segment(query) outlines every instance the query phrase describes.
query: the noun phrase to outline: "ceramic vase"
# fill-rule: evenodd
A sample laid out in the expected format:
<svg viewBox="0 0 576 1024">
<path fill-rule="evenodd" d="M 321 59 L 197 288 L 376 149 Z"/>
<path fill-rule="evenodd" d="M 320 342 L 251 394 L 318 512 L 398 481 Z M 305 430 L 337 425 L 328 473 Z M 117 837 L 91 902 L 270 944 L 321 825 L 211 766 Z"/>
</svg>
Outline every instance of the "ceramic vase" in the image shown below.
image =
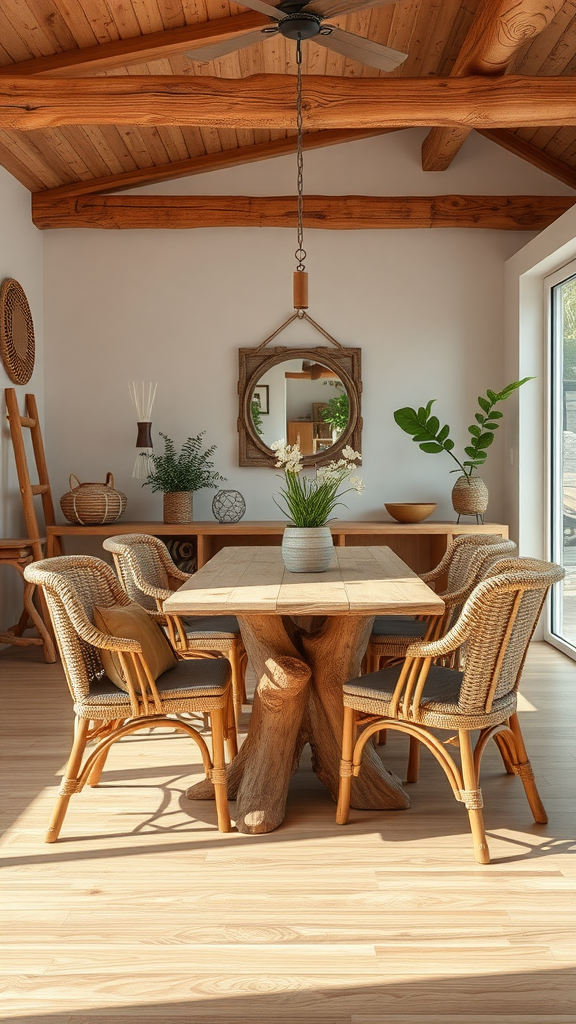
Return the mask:
<svg viewBox="0 0 576 1024">
<path fill-rule="evenodd" d="M 193 521 L 193 492 L 184 491 L 186 492 L 172 492 L 164 493 L 163 506 L 163 521 L 167 524 L 185 524 Z"/>
<path fill-rule="evenodd" d="M 282 543 L 282 555 L 285 566 L 291 572 L 325 572 L 330 566 L 333 554 L 333 540 L 329 526 L 303 528 L 287 526 L 284 531 Z"/>
<path fill-rule="evenodd" d="M 470 477 L 463 475 L 458 477 L 452 491 L 452 502 L 454 510 L 459 515 L 475 515 L 478 521 L 483 522 L 489 499 L 488 489 L 482 478 L 475 476 Z"/>
</svg>

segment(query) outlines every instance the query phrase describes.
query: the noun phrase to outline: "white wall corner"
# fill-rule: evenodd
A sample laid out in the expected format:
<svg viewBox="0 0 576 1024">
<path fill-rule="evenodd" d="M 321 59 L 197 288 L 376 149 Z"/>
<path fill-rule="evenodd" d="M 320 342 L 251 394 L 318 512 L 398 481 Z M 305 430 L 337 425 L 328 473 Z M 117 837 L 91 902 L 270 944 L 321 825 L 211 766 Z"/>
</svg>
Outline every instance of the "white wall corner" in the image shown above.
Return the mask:
<svg viewBox="0 0 576 1024">
<path fill-rule="evenodd" d="M 1 414 L 0 443 L 1 466 L 0 473 L 0 536 L 7 538 L 18 538 L 26 535 L 10 434 L 5 415 L 4 388 L 15 386 L 21 410 L 26 392 L 32 392 L 37 396 L 41 417 L 43 413 L 44 389 L 43 334 L 43 241 L 41 232 L 31 223 L 30 192 L 0 166 L 0 281 L 10 278 L 16 279 L 22 286 L 29 302 L 34 324 L 36 351 L 35 368 L 31 379 L 26 386 L 16 386 L 10 380 L 4 368 L 0 364 L 0 410 Z M 14 624 L 20 616 L 22 609 L 22 586 L 16 569 L 5 565 L 0 576 L 0 631 Z"/>
</svg>

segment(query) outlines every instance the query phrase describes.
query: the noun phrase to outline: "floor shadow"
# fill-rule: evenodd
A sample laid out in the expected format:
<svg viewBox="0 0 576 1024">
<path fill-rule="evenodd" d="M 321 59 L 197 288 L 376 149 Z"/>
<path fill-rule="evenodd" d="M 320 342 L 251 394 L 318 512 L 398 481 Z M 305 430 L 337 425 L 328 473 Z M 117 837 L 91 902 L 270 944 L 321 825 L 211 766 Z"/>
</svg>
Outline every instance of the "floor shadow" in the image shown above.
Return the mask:
<svg viewBox="0 0 576 1024">
<path fill-rule="evenodd" d="M 212 973 L 207 986 L 212 990 L 204 996 L 198 990 L 188 1001 L 171 1001 L 168 993 L 163 997 L 161 975 L 157 980 L 157 993 L 154 1002 L 128 1003 L 62 1013 L 37 1011 L 15 1016 L 4 1016 L 5 1024 L 156 1024 L 173 1024 L 191 1020 L 195 1024 L 270 1024 L 275 1021 L 297 1024 L 438 1024 L 515 1024 L 552 1024 L 569 1023 L 576 1008 L 576 971 L 560 967 L 548 970 L 527 970 L 521 973 L 471 974 L 464 971 L 448 977 L 422 977 L 398 980 L 384 979 L 378 984 L 316 987 L 310 984 L 307 977 L 253 976 L 254 992 L 237 991 L 247 985 L 242 977 Z M 386 953 L 377 949 L 383 973 L 387 973 Z M 191 990 L 195 989 L 195 974 L 192 962 L 189 977 Z M 417 974 L 417 957 L 415 953 L 414 970 Z"/>
<path fill-rule="evenodd" d="M 105 844 L 108 856 L 116 858 L 145 855 L 151 851 L 146 837 L 155 836 L 154 852 L 177 851 L 188 836 L 193 836 L 195 851 L 205 851 L 219 845 L 215 804 L 211 801 L 188 801 L 184 792 L 203 770 L 192 744 L 190 764 L 131 765 L 121 768 L 115 767 L 112 754 L 98 789 L 86 789 L 74 799 L 59 842 L 46 847 L 39 831 L 37 853 L 4 851 L 4 866 L 41 864 L 99 859 Z M 55 786 L 72 741 L 72 711 L 70 698 L 61 665 L 45 665 L 40 650 L 28 648 L 1 652 L 0 663 L 5 712 L 11 699 L 15 714 L 5 713 L 2 727 L 12 738 L 15 727 L 23 730 L 22 746 L 6 765 L 6 791 L 9 796 L 1 812 L 5 827 L 9 827 L 46 786 Z M 510 852 L 493 857 L 502 863 L 537 858 L 572 847 L 576 831 L 564 804 L 560 813 L 554 813 L 553 796 L 543 793 L 545 803 L 551 802 L 549 826 L 534 824 L 518 778 L 506 775 L 495 746 L 485 757 L 482 783 L 487 831 L 507 829 L 505 840 Z M 422 750 L 421 783 L 407 787 L 412 801 L 412 810 L 380 811 L 352 810 L 346 831 L 380 834 L 383 845 L 430 834 L 430 816 L 434 816 L 434 835 L 439 839 L 468 832 L 466 809 L 454 800 L 442 771 L 428 751 Z M 335 825 L 335 806 L 328 792 L 312 771 L 308 749 L 303 755 L 299 771 L 291 780 L 285 822 L 276 832 L 257 836 L 228 834 L 227 844 L 257 843 L 265 846 L 306 841 L 311 830 L 321 828 L 323 835 L 342 836 L 342 826 Z M 128 828 L 79 836 L 74 828 L 73 802 L 95 800 L 119 788 L 147 786 L 150 791 L 150 809 Z M 401 777 L 405 775 L 407 747 L 404 736 L 392 734 L 387 745 L 379 749 L 384 762 Z M 27 663 L 37 673 L 37 665 L 42 663 L 45 689 L 42 698 L 28 705 L 23 698 Z M 150 731 L 125 738 L 123 745 L 151 744 L 167 736 Z M 142 844 L 110 849 L 111 840 L 132 839 L 136 835 L 142 835 Z M 429 802 L 443 792 L 442 814 Z M 176 731 L 170 743 L 187 744 L 189 739 Z M 35 754 L 33 741 L 43 736 L 41 753 Z M 173 819 L 176 807 L 184 818 L 176 823 Z M 14 693 L 11 668 L 18 683 L 18 694 Z M 522 837 L 512 837 L 510 829 L 520 828 Z M 314 808 L 308 815 L 302 813 L 304 803 Z M 11 776 L 17 775 L 17 785 L 11 786 Z M 78 843 L 86 841 L 86 849 L 78 849 Z M 158 843 L 159 834 L 167 841 Z"/>
<path fill-rule="evenodd" d="M 0 721 L 0 742 L 5 752 L 8 738 L 13 741 L 15 733 L 22 736 L 18 750 L 10 743 L 11 760 L 4 770 L 4 799 L 2 805 L 2 817 L 3 829 L 15 822 L 43 788 L 54 783 L 71 746 L 73 735 L 73 713 L 71 700 L 61 663 L 45 664 L 42 649 L 35 647 L 8 647 L 0 652 L 0 699 L 3 711 Z M 34 701 L 26 700 L 26 678 L 28 665 L 36 676 L 40 665 L 42 669 L 43 685 L 42 697 L 38 699 L 36 687 Z M 45 738 L 41 755 L 42 767 L 38 768 L 38 759 L 34 750 L 34 744 L 39 736 Z M 10 784 L 13 777 L 16 785 Z"/>
</svg>

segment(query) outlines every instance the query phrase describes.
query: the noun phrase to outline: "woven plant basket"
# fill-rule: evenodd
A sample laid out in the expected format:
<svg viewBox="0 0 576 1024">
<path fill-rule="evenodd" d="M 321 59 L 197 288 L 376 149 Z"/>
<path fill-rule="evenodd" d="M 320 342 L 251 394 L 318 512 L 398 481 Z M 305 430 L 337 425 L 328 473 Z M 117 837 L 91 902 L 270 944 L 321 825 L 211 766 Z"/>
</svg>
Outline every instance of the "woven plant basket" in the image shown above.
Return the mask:
<svg viewBox="0 0 576 1024">
<path fill-rule="evenodd" d="M 185 524 L 193 521 L 193 492 L 189 491 L 183 492 L 172 492 L 164 493 L 163 502 L 163 522 L 169 524 Z"/>
<path fill-rule="evenodd" d="M 455 512 L 461 515 L 483 515 L 488 507 L 489 495 L 487 486 L 480 477 L 470 477 L 462 475 L 458 477 L 452 491 L 452 502 Z"/>
<path fill-rule="evenodd" d="M 114 478 L 112 473 L 107 473 L 106 483 L 94 482 L 81 483 L 73 473 L 69 479 L 70 491 L 63 495 L 60 500 L 61 509 L 65 517 L 69 522 L 82 525 L 100 525 L 115 522 L 126 509 L 127 499 L 124 493 L 114 488 Z"/>
</svg>

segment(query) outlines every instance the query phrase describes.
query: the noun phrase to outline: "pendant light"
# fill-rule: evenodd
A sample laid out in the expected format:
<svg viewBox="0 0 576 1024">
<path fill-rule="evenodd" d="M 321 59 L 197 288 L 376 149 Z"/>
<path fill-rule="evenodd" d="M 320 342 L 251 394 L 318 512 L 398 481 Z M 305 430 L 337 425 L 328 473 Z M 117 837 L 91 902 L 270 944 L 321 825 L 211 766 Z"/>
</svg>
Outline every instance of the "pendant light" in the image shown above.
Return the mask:
<svg viewBox="0 0 576 1024">
<path fill-rule="evenodd" d="M 293 306 L 301 316 L 308 307 L 308 274 L 305 269 L 306 252 L 304 248 L 303 225 L 303 127 L 302 104 L 302 53 L 301 38 L 297 38 L 296 43 L 297 77 L 297 194 L 298 198 L 297 211 L 297 248 L 295 252 L 296 270 L 293 274 Z"/>
</svg>

